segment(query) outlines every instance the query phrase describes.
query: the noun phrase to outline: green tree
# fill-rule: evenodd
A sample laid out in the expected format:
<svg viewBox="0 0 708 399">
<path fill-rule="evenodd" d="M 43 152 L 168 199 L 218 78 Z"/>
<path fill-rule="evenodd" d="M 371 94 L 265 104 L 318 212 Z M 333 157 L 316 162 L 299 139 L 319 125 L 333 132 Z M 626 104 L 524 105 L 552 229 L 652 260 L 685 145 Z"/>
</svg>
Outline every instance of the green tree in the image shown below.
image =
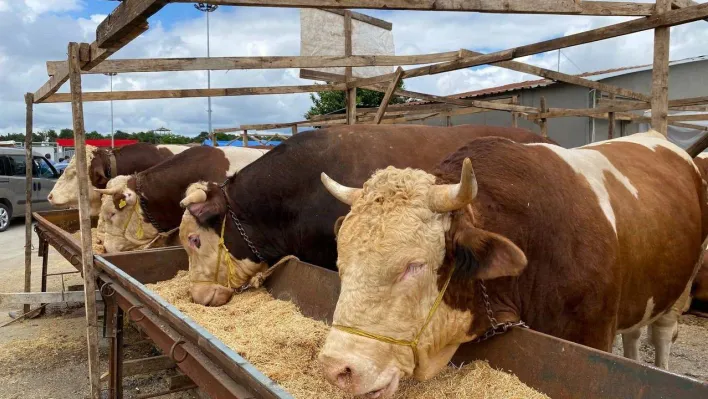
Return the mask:
<svg viewBox="0 0 708 399">
<path fill-rule="evenodd" d="M 114 134 L 114 138 L 117 139 L 129 139 L 131 138 L 131 134 L 127 133 L 120 130 L 116 130 Z"/>
<path fill-rule="evenodd" d="M 99 139 L 106 138 L 95 130 L 88 133 L 86 133 L 86 138 L 89 139 Z"/>
<path fill-rule="evenodd" d="M 54 142 L 55 142 L 58 135 L 55 130 L 51 129 L 47 131 L 47 137 L 49 141 Z"/>
<path fill-rule="evenodd" d="M 329 91 L 309 94 L 313 104 L 304 117 L 310 119 L 316 115 L 323 115 L 335 113 L 345 113 L 346 106 L 345 101 L 346 92 L 341 91 Z M 385 93 L 381 92 L 363 89 L 357 89 L 357 107 L 361 108 L 378 107 L 383 99 Z M 405 98 L 398 96 L 393 96 L 389 104 L 397 104 L 405 102 Z M 398 85 L 398 89 L 404 89 L 404 84 L 402 79 Z"/>
<path fill-rule="evenodd" d="M 73 129 L 64 128 L 66 129 L 61 129 L 59 134 L 59 138 L 66 139 L 72 139 L 74 136 Z"/>
</svg>

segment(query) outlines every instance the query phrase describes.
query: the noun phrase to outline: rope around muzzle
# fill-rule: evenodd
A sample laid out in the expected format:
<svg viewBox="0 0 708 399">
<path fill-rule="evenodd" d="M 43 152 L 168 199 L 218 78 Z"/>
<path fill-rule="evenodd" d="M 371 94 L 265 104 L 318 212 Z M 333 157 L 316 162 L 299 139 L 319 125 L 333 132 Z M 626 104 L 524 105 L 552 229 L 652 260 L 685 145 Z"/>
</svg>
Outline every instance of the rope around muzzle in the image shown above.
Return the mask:
<svg viewBox="0 0 708 399">
<path fill-rule="evenodd" d="M 160 238 L 167 238 L 180 229 L 177 227 L 165 232 L 158 232 L 154 238 L 144 239 L 144 229 L 143 225 L 144 223 L 141 219 L 139 214 L 140 208 L 140 202 L 136 201 L 128 219 L 122 230 L 122 234 L 120 235 L 114 234 L 107 230 L 103 233 L 108 235 L 121 237 L 135 245 L 142 247 L 141 249 L 150 249 Z M 136 214 L 137 225 L 135 237 L 131 237 L 128 233 L 128 229 L 133 218 Z"/>
<path fill-rule="evenodd" d="M 240 293 L 250 288 L 260 288 L 265 281 L 277 268 L 291 260 L 299 260 L 295 255 L 288 255 L 282 258 L 275 264 L 271 267 L 268 267 L 266 271 L 257 273 L 239 287 L 233 287 L 231 283 L 232 278 L 236 275 L 236 262 L 225 244 L 225 229 L 227 218 L 224 217 L 221 228 L 214 278 L 211 280 L 189 280 L 194 284 L 217 284 L 233 290 L 238 293 Z M 219 283 L 219 276 L 222 260 L 226 265 L 226 284 Z"/>
<path fill-rule="evenodd" d="M 403 340 L 365 331 L 357 328 L 337 324 L 333 324 L 332 327 L 339 330 L 355 335 L 371 339 L 390 344 L 402 346 L 407 346 L 411 348 L 414 356 L 414 367 L 418 366 L 418 351 L 417 347 L 421 336 L 426 329 L 439 306 L 442 302 L 445 293 L 451 280 L 455 267 L 453 266 L 450 271 L 444 284 L 429 312 L 424 323 L 412 340 Z"/>
</svg>

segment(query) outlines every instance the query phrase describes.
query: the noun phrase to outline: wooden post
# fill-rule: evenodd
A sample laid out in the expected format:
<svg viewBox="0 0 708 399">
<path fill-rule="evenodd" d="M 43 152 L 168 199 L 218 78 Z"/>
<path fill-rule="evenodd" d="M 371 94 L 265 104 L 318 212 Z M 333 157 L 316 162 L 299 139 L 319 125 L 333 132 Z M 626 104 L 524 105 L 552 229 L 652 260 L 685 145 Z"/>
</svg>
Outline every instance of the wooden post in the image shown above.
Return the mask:
<svg viewBox="0 0 708 399">
<path fill-rule="evenodd" d="M 85 307 L 87 327 L 89 382 L 91 387 L 91 399 L 100 399 L 100 378 L 98 344 L 98 326 L 96 308 L 96 279 L 93 267 L 93 257 L 89 195 L 89 183 L 86 150 L 82 96 L 80 48 L 78 43 L 72 42 L 68 46 L 68 54 L 70 89 L 72 97 L 72 111 L 75 146 L 76 167 L 79 185 L 79 208 L 82 254 L 83 275 L 84 279 Z"/>
<path fill-rule="evenodd" d="M 356 96 L 357 88 L 346 89 L 346 95 L 345 102 L 346 106 L 347 124 L 352 125 L 356 123 Z M 345 48 L 345 56 L 352 56 L 352 18 L 351 11 L 347 10 L 344 13 L 344 26 Z M 345 72 L 346 81 L 349 82 L 352 78 L 352 67 L 346 67 Z"/>
<path fill-rule="evenodd" d="M 608 135 L 607 139 L 613 139 L 615 127 L 615 118 L 616 120 L 615 112 L 609 112 L 608 115 Z M 609 98 L 610 100 L 614 100 L 616 96 L 614 93 L 610 93 Z"/>
<path fill-rule="evenodd" d="M 389 103 L 398 85 L 401 80 L 404 70 L 400 67 L 398 67 L 394 76 L 386 92 L 385 93 L 379 108 L 376 115 L 374 119 L 374 124 L 380 124 L 383 117 L 385 113 Z M 356 112 L 356 109 L 353 110 Z"/>
<path fill-rule="evenodd" d="M 31 249 L 32 245 L 32 233 L 31 229 L 32 223 L 32 197 L 34 192 L 33 187 L 33 163 L 32 150 L 33 128 L 33 103 L 34 95 L 31 93 L 25 93 L 26 111 L 26 125 L 25 148 L 26 174 L 26 181 L 25 188 L 26 194 L 25 201 L 25 271 L 24 292 L 31 292 L 31 275 L 32 253 Z M 30 310 L 30 304 L 25 304 L 23 308 L 23 313 L 28 313 Z"/>
<path fill-rule="evenodd" d="M 211 134 L 210 132 L 210 139 L 212 143 L 213 147 L 217 147 L 219 146 L 217 141 L 216 138 L 216 133 L 212 132 Z"/>
<path fill-rule="evenodd" d="M 298 134 L 298 127 L 297 125 L 293 125 L 291 128 L 291 131 L 293 136 L 297 134 Z"/>
<path fill-rule="evenodd" d="M 518 114 L 514 112 L 511 112 L 511 120 L 512 118 L 511 125 L 512 127 L 517 128 L 518 126 Z M 514 96 L 513 95 L 511 104 L 516 105 L 518 105 L 519 101 L 519 97 L 518 96 Z"/>
<path fill-rule="evenodd" d="M 545 118 L 541 118 L 539 123 L 542 137 L 548 137 L 547 123 L 547 119 Z M 541 95 L 540 102 L 540 112 L 543 113 L 547 112 L 548 110 L 545 97 Z"/>
<path fill-rule="evenodd" d="M 452 116 L 448 115 L 447 117 L 446 115 L 446 126 L 449 127 L 453 126 L 452 120 Z"/>
<path fill-rule="evenodd" d="M 242 137 L 243 143 L 243 147 L 245 148 L 249 146 L 248 140 L 249 141 L 248 137 L 247 130 L 243 130 Z"/>
<path fill-rule="evenodd" d="M 670 27 L 663 27 L 654 29 L 654 53 L 652 79 L 652 99 L 651 104 L 652 128 L 666 136 L 668 127 L 668 85 L 669 63 L 670 37 Z M 656 0 L 655 14 L 662 14 L 671 10 L 671 0 Z"/>
</svg>

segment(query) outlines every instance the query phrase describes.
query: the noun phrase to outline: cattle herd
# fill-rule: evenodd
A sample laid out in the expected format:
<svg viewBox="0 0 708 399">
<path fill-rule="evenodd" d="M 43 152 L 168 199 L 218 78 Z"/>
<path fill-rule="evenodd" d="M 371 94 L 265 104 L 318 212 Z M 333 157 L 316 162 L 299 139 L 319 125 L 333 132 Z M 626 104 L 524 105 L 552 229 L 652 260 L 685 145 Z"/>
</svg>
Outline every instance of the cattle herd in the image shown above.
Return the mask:
<svg viewBox="0 0 708 399">
<path fill-rule="evenodd" d="M 180 243 L 189 255 L 190 294 L 194 303 L 221 307 L 286 255 L 339 272 L 342 286 L 331 330 L 319 355 L 324 378 L 350 394 L 385 398 L 394 394 L 402 377 L 428 379 L 439 373 L 462 343 L 486 337 L 505 326 L 519 325 L 608 352 L 617 334 L 621 334 L 626 358 L 639 359 L 640 328 L 648 326 L 657 366 L 668 368 L 670 348 L 677 335 L 678 318 L 694 298 L 708 301 L 708 267 L 702 267 L 703 242 L 708 232 L 707 158 L 693 158 L 653 130 L 569 150 L 524 129 L 465 125 L 447 128 L 409 125 L 354 125 L 315 130 L 299 134 L 272 149 L 159 146 L 136 144 L 112 151 L 87 147 L 92 214 L 100 219 L 96 239 L 111 253 Z M 59 208 L 78 204 L 76 166 L 73 159 L 47 199 Z"/>
</svg>

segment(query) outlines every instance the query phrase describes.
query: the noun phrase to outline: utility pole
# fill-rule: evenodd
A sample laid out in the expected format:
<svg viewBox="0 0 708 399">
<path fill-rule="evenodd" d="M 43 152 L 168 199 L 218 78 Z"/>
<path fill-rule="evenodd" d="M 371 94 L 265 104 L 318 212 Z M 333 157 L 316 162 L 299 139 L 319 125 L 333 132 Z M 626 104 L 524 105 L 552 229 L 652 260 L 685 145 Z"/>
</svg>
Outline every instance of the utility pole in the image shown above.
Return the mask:
<svg viewBox="0 0 708 399">
<path fill-rule="evenodd" d="M 193 6 L 198 10 L 206 13 L 207 29 L 207 58 L 210 58 L 210 21 L 209 14 L 217 9 L 219 5 L 215 5 L 203 3 L 197 3 Z M 208 97 L 208 132 L 211 140 L 214 147 L 218 146 L 215 135 L 213 134 L 212 125 L 212 116 L 211 97 Z M 208 89 L 212 88 L 211 87 L 210 76 L 210 70 L 207 70 L 208 78 Z"/>
<path fill-rule="evenodd" d="M 110 101 L 111 121 L 111 148 L 114 148 L 114 121 L 113 104 L 113 100 Z M 110 77 L 110 91 L 112 94 L 113 90 L 113 76 L 115 76 L 118 74 L 115 72 L 108 72 L 110 73 L 105 73 L 103 74 Z"/>
</svg>

